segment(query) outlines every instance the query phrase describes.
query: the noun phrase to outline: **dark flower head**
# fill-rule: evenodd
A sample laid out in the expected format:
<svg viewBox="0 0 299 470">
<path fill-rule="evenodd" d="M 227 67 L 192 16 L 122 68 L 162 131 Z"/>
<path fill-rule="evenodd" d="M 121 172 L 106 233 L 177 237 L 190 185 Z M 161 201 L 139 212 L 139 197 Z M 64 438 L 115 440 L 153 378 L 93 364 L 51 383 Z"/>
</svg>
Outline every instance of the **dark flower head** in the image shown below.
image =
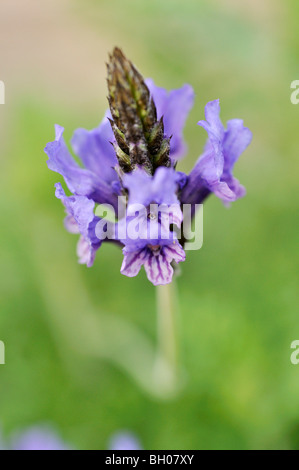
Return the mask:
<svg viewBox="0 0 299 470">
<path fill-rule="evenodd" d="M 149 174 L 153 174 L 156 167 L 161 165 L 170 166 L 169 152 L 170 148 L 169 138 L 164 135 L 164 131 L 163 116 L 158 121 L 155 103 L 143 78 L 131 62 L 127 59 L 119 48 L 115 48 L 111 56 L 107 66 L 108 72 L 108 78 L 107 80 L 109 93 L 108 98 L 112 117 L 111 124 L 116 141 L 114 145 L 119 163 L 124 172 L 130 172 L 138 166 L 142 166 Z"/>
<path fill-rule="evenodd" d="M 182 208 L 184 204 L 190 204 L 194 215 L 195 205 L 201 203 L 212 192 L 225 202 L 234 201 L 245 194 L 245 190 L 232 175 L 234 164 L 251 141 L 251 133 L 240 120 L 230 120 L 225 130 L 219 117 L 220 109 L 218 100 L 208 103 L 205 110 L 206 120 L 198 123 L 208 132 L 208 140 L 204 152 L 195 165 L 189 176 L 176 170 L 177 161 L 186 153 L 187 147 L 183 138 L 183 128 L 194 99 L 194 93 L 190 85 L 169 92 L 155 85 L 151 79 L 144 80 L 133 64 L 127 59 L 119 48 L 115 48 L 107 63 L 109 109 L 99 127 L 90 131 L 78 128 L 71 141 L 74 152 L 81 158 L 82 167 L 72 157 L 63 139 L 63 128 L 56 125 L 56 138 L 44 148 L 49 158 L 47 163 L 50 169 L 62 175 L 71 194 L 67 196 L 59 182 L 56 186 L 56 196 L 63 202 L 67 214 L 65 225 L 70 232 L 80 234 L 77 250 L 80 263 L 92 266 L 97 251 L 106 239 L 102 226 L 109 225 L 108 233 L 113 233 L 113 240 L 123 248 L 124 259 L 120 272 L 130 277 L 136 276 L 143 265 L 150 281 L 155 285 L 171 283 L 174 265 L 185 260 L 184 238 L 177 237 L 175 228 L 180 229 L 184 224 Z M 112 223 L 95 215 L 98 204 L 109 205 L 115 212 L 116 222 Z"/>
</svg>

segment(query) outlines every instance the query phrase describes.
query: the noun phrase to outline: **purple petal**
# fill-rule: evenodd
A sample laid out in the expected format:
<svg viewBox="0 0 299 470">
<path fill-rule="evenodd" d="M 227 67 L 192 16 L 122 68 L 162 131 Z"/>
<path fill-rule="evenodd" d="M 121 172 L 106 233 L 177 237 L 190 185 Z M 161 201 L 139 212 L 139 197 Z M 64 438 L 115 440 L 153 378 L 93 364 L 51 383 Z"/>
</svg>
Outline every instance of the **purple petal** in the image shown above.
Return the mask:
<svg viewBox="0 0 299 470">
<path fill-rule="evenodd" d="M 186 256 L 185 252 L 183 248 L 180 244 L 179 242 L 175 242 L 170 245 L 168 245 L 164 247 L 164 251 L 168 259 L 168 260 L 172 260 L 170 262 L 174 261 L 177 263 L 184 261 L 185 261 Z"/>
<path fill-rule="evenodd" d="M 139 251 L 130 252 L 125 247 L 123 250 L 124 257 L 123 262 L 121 268 L 121 274 L 125 275 L 128 277 L 135 277 L 139 272 L 141 268 L 144 263 L 146 256 L 148 256 L 147 249 L 145 248 Z"/>
<path fill-rule="evenodd" d="M 232 202 L 236 200 L 237 196 L 232 190 L 226 182 L 222 182 L 220 181 L 216 183 L 211 185 L 210 184 L 210 189 L 214 194 L 225 202 Z"/>
<path fill-rule="evenodd" d="M 235 163 L 251 142 L 252 138 L 252 134 L 250 130 L 243 125 L 243 121 L 238 119 L 234 119 L 227 122 L 227 129 L 225 133 L 223 145 L 223 149 L 225 162 L 224 167 L 224 172 L 229 173 L 231 172 Z"/>
<path fill-rule="evenodd" d="M 215 161 L 213 149 L 211 147 L 209 151 L 208 149 L 198 160 L 195 166 L 196 166 L 195 172 L 209 185 L 217 184 L 218 181 L 223 172 L 223 167 L 219 176 L 219 168 L 215 165 Z"/>
<path fill-rule="evenodd" d="M 174 204 L 178 203 L 177 193 L 178 187 L 178 177 L 176 171 L 171 168 L 159 167 L 156 171 L 153 178 L 152 183 L 152 191 L 155 196 L 154 201 L 158 203 L 169 204 Z"/>
<path fill-rule="evenodd" d="M 201 203 L 211 190 L 214 194 L 225 202 L 231 202 L 245 195 L 245 188 L 232 175 L 233 166 L 241 154 L 247 147 L 251 141 L 252 135 L 249 129 L 243 126 L 243 121 L 236 119 L 227 122 L 227 130 L 224 129 L 219 116 L 220 111 L 219 100 L 215 100 L 207 104 L 205 109 L 206 121 L 199 121 L 199 123 L 208 133 L 208 141 L 203 155 L 199 158 L 189 176 L 187 183 L 181 192 L 180 199 L 183 204 L 190 203 L 192 204 Z"/>
<path fill-rule="evenodd" d="M 175 206 L 151 205 L 150 208 L 150 213 L 151 217 L 147 216 L 147 213 L 144 214 L 144 206 L 140 212 L 136 206 L 136 214 L 129 216 L 119 221 L 116 228 L 117 232 L 116 237 L 126 248 L 129 252 L 141 250 L 148 245 L 161 245 L 168 244 L 177 239 L 177 235 L 172 229 L 171 224 L 181 225 L 182 219 L 182 214 L 180 206 L 174 207 Z"/>
<path fill-rule="evenodd" d="M 168 205 L 161 204 L 158 208 L 161 221 L 161 225 L 165 225 L 164 230 L 167 230 L 167 226 L 172 225 L 176 225 L 179 229 L 183 220 L 183 215 L 180 204 L 176 204 Z"/>
<path fill-rule="evenodd" d="M 136 276 L 139 272 L 143 264 L 148 278 L 154 285 L 162 285 L 170 283 L 172 281 L 173 271 L 171 264 L 174 260 L 177 263 L 185 260 L 185 253 L 180 244 L 176 240 L 172 244 L 160 246 L 148 246 L 138 251 L 129 252 L 126 246 L 123 250 L 124 258 L 121 273 L 130 277 Z"/>
<path fill-rule="evenodd" d="M 187 84 L 180 88 L 168 92 L 163 88 L 157 87 L 151 79 L 147 79 L 146 83 L 153 97 L 157 110 L 158 120 L 163 116 L 165 135 L 169 137 L 172 136 L 170 143 L 170 156 L 173 161 L 175 161 L 183 157 L 186 152 L 187 148 L 183 138 L 183 131 L 186 120 L 193 105 L 194 99 L 194 92 L 191 86 Z"/>
<path fill-rule="evenodd" d="M 186 185 L 183 188 L 180 195 L 180 199 L 182 204 L 200 204 L 211 190 L 209 182 L 212 181 L 212 183 L 217 184 L 218 181 L 217 172 L 214 162 L 214 158 L 212 152 L 207 152 L 198 159 L 188 177 Z"/>
<path fill-rule="evenodd" d="M 79 156 L 85 167 L 95 173 L 107 183 L 111 183 L 117 179 L 116 171 L 112 168 L 117 165 L 117 160 L 114 149 L 110 142 L 114 140 L 114 136 L 108 119 L 105 117 L 100 126 L 90 131 L 81 128 L 76 130 L 71 141 L 75 153 Z"/>
<path fill-rule="evenodd" d="M 198 125 L 202 126 L 206 130 L 208 134 L 208 144 L 206 147 L 205 154 L 208 154 L 213 160 L 213 179 L 215 174 L 216 180 L 220 177 L 223 171 L 224 163 L 223 147 L 222 144 L 224 136 L 224 129 L 222 123 L 220 119 L 220 105 L 219 100 L 215 100 L 208 103 L 205 107 L 205 113 L 206 121 L 203 120 L 198 122 Z"/>
<path fill-rule="evenodd" d="M 73 216 L 69 215 L 68 214 L 64 220 L 64 224 L 67 231 L 73 234 L 78 234 L 80 233 L 77 222 L 76 221 Z"/>
<path fill-rule="evenodd" d="M 78 261 L 80 264 L 84 264 L 88 267 L 90 267 L 93 265 L 96 253 L 98 247 L 96 247 L 90 243 L 83 237 L 81 236 L 78 242 L 77 247 L 77 251 Z"/>
<path fill-rule="evenodd" d="M 215 195 L 224 201 L 231 202 L 237 199 L 237 198 L 226 182 L 220 180 L 214 158 L 213 152 L 208 152 L 201 156 L 195 165 L 189 176 L 188 182 L 181 194 L 181 202 L 184 204 L 188 203 L 192 204 L 201 203 L 200 198 L 206 194 L 206 190 L 214 192 Z"/>
<path fill-rule="evenodd" d="M 206 121 L 202 120 L 198 122 L 198 125 L 201 125 L 207 132 L 209 136 L 210 140 L 216 140 L 221 141 L 224 135 L 224 128 L 220 118 L 220 100 L 218 99 L 207 103 L 205 107 L 205 115 Z"/>
<path fill-rule="evenodd" d="M 120 238 L 123 244 L 130 246 L 131 252 L 133 246 L 137 251 L 149 244 L 154 245 L 167 244 L 176 239 L 176 234 L 170 229 L 171 223 L 180 228 L 183 217 L 179 201 L 176 194 L 179 189 L 178 178 L 176 172 L 171 168 L 159 167 L 153 176 L 149 176 L 144 170 L 138 168 L 131 173 L 124 175 L 123 181 L 124 187 L 129 190 L 128 206 L 125 219 L 121 220 L 118 225 L 123 234 Z"/>
<path fill-rule="evenodd" d="M 246 190 L 244 186 L 240 184 L 240 183 L 237 179 L 232 176 L 230 176 L 226 181 L 229 188 L 234 195 L 236 200 L 237 199 L 244 197 L 246 194 Z"/>
<path fill-rule="evenodd" d="M 166 245 L 161 247 L 158 253 L 153 252 L 145 260 L 144 267 L 148 278 L 151 283 L 156 286 L 168 284 L 172 281 L 173 273 L 173 268 L 171 264 L 173 260 L 177 263 L 185 260 L 185 253 L 183 249 L 180 244 L 177 242 L 170 245 Z"/>
<path fill-rule="evenodd" d="M 123 179 L 123 186 L 129 190 L 129 205 L 137 203 L 138 204 L 148 205 L 151 201 L 151 196 L 147 193 L 151 190 L 152 182 L 152 177 L 145 172 L 142 168 L 136 168 L 133 172 L 124 174 Z"/>
<path fill-rule="evenodd" d="M 77 224 L 78 229 L 82 236 L 87 237 L 88 235 L 88 229 L 89 225 L 94 218 L 95 217 L 94 212 L 95 203 L 91 200 L 84 196 L 71 196 L 67 197 L 60 183 L 55 184 L 56 188 L 55 195 L 58 199 L 61 199 L 66 209 L 67 214 L 72 217 Z"/>
<path fill-rule="evenodd" d="M 158 256 L 152 255 L 147 259 L 144 265 L 145 269 L 148 279 L 154 286 L 161 285 L 169 284 L 172 280 L 173 273 L 173 269 L 171 265 L 167 260 L 162 252 Z"/>
<path fill-rule="evenodd" d="M 94 235 L 94 227 L 98 219 L 94 214 L 94 210 L 95 202 L 84 196 L 74 196 L 74 195 L 67 197 L 60 183 L 55 184 L 56 190 L 55 194 L 57 198 L 61 199 L 66 209 L 67 215 L 65 222 L 66 228 L 73 233 L 80 233 L 81 235 L 77 248 L 77 253 L 79 258 L 79 262 L 86 264 L 89 268 L 93 263 L 96 250 L 100 247 L 101 243 Z"/>
<path fill-rule="evenodd" d="M 185 186 L 186 185 L 188 180 L 188 176 L 185 173 L 178 171 L 176 173 L 176 179 L 179 189 L 182 190 Z"/>
<path fill-rule="evenodd" d="M 94 182 L 92 173 L 88 170 L 80 168 L 78 164 L 74 160 L 68 150 L 63 138 L 64 129 L 56 124 L 55 129 L 55 141 L 48 143 L 45 149 L 46 154 L 50 157 L 47 163 L 50 170 L 60 173 L 63 176 L 70 191 L 82 195 L 87 195 L 94 192 Z"/>
<path fill-rule="evenodd" d="M 154 82 L 151 78 L 146 78 L 145 82 L 149 90 L 154 101 L 156 106 L 158 119 L 165 115 L 165 110 L 167 109 L 167 105 L 169 93 L 165 88 L 156 86 Z"/>
<path fill-rule="evenodd" d="M 164 204 L 178 204 L 178 199 L 176 194 L 178 189 L 178 180 L 176 172 L 171 168 L 159 167 L 156 171 L 153 177 L 149 176 L 145 171 L 139 168 L 130 173 L 125 174 L 123 180 L 124 187 L 129 190 L 129 205 L 136 203 L 147 206 L 151 203 Z"/>
</svg>

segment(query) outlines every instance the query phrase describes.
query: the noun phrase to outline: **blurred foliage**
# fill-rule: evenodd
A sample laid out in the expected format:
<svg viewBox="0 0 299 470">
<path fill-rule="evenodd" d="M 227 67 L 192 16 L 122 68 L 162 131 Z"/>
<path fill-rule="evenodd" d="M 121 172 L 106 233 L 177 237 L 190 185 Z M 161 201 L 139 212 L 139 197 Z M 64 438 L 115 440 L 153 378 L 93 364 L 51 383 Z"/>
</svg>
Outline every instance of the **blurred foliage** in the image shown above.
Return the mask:
<svg viewBox="0 0 299 470">
<path fill-rule="evenodd" d="M 234 9 L 232 0 L 226 8 L 219 2 L 166 0 L 162 1 L 78 0 L 72 5 L 75 14 L 106 39 L 108 44 L 121 46 L 146 76 L 152 76 L 158 85 L 173 88 L 187 81 L 195 88 L 197 99 L 187 124 L 185 135 L 189 145 L 189 156 L 180 165 L 180 169 L 188 171 L 201 151 L 206 135 L 195 123 L 204 115 L 204 104 L 211 99 L 221 98 L 223 121 L 240 116 L 253 132 L 254 141 L 237 165 L 236 175 L 247 188 L 248 195 L 227 210 L 216 198 L 209 198 L 204 209 L 204 246 L 199 252 L 189 252 L 178 281 L 181 313 L 180 333 L 186 380 L 184 392 L 176 399 L 162 402 L 147 394 L 125 373 L 110 361 L 84 355 L 87 337 L 73 347 L 67 341 L 78 327 L 72 308 L 77 304 L 84 309 L 80 290 L 100 316 L 104 312 L 114 314 L 138 327 L 154 342 L 156 337 L 155 292 L 143 273 L 133 280 L 119 274 L 122 256 L 118 248 L 106 246 L 99 250 L 94 268 L 88 269 L 77 264 L 75 253 L 76 238 L 63 231 L 63 207 L 54 197 L 53 184 L 62 179 L 47 169 L 43 146 L 53 138 L 53 124 L 57 121 L 65 126 L 67 139 L 78 126 L 95 127 L 104 109 L 91 108 L 83 117 L 59 102 L 51 102 L 34 89 L 13 104 L 2 149 L 1 176 L 0 290 L 1 294 L 0 339 L 5 341 L 7 364 L 0 367 L 0 418 L 5 434 L 38 422 L 54 422 L 66 441 L 79 448 L 105 448 L 110 435 L 117 429 L 129 429 L 137 434 L 146 449 L 206 449 L 299 448 L 299 368 L 290 363 L 290 343 L 299 336 L 298 301 L 298 130 L 299 108 L 290 104 L 290 82 L 298 78 L 298 3 L 289 0 L 281 4 L 282 13 L 269 9 L 266 22 L 259 21 L 259 2 L 252 2 L 257 14 L 250 16 L 240 8 Z"/>
</svg>

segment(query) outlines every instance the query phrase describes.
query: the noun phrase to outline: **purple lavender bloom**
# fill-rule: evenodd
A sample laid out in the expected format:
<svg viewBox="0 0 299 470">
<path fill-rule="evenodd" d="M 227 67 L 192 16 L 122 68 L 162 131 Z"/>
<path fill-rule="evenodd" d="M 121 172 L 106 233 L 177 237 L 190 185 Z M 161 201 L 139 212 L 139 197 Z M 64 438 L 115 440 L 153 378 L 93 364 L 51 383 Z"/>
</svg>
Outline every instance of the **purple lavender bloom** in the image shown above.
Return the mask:
<svg viewBox="0 0 299 470">
<path fill-rule="evenodd" d="M 206 104 L 205 113 L 206 121 L 202 120 L 197 123 L 208 132 L 208 139 L 204 153 L 198 160 L 190 174 L 181 195 L 181 201 L 184 203 L 201 203 L 208 193 L 212 192 L 225 202 L 231 202 L 245 195 L 245 188 L 233 177 L 232 173 L 234 165 L 243 151 L 247 148 L 251 141 L 252 135 L 251 131 L 243 125 L 243 121 L 238 119 L 228 121 L 226 131 L 220 119 L 220 110 L 219 99 Z"/>
<path fill-rule="evenodd" d="M 95 236 L 95 226 L 99 219 L 94 214 L 95 203 L 110 204 L 117 209 L 117 197 L 120 193 L 121 185 L 116 170 L 118 166 L 114 150 L 111 144 L 114 137 L 108 118 L 111 114 L 108 112 L 99 127 L 90 131 L 83 129 L 76 130 L 71 141 L 74 152 L 79 156 L 85 168 L 80 167 L 75 161 L 68 150 L 63 138 L 63 128 L 56 125 L 56 140 L 47 144 L 45 151 L 49 157 L 47 164 L 50 169 L 59 173 L 63 176 L 68 188 L 73 194 L 67 197 L 61 185 L 57 182 L 55 195 L 62 201 L 66 210 L 65 227 L 70 233 L 81 234 L 77 246 L 78 263 L 85 264 L 90 268 L 93 264 L 96 252 L 103 242 Z M 137 169 L 134 173 L 124 175 L 122 185 L 129 190 L 130 195 L 127 214 L 129 218 L 134 209 L 133 202 L 148 205 L 152 203 L 172 205 L 172 211 L 165 209 L 164 220 L 180 226 L 182 219 L 182 215 L 176 193 L 178 188 L 186 178 L 184 174 L 165 167 L 159 167 L 152 179 L 144 171 Z M 169 154 L 174 158 L 179 158 L 186 149 L 182 136 L 182 132 L 187 115 L 193 101 L 193 91 L 191 87 L 186 85 L 180 89 L 169 92 L 154 85 L 153 81 L 149 80 L 151 91 L 158 104 L 158 113 L 164 114 L 165 124 L 165 133 L 176 132 L 171 140 L 172 144 Z M 157 258 L 161 241 L 158 236 L 154 239 L 130 243 L 129 239 L 121 241 L 129 250 L 142 250 L 147 245 L 155 247 L 152 255 L 158 260 L 158 266 L 166 262 L 166 267 L 157 272 L 159 283 L 163 282 L 162 273 L 167 273 L 168 283 L 173 270 L 171 266 L 171 253 L 175 252 L 174 257 L 180 261 L 184 261 L 183 251 L 179 244 L 175 243 L 172 248 Z M 121 269 L 122 274 L 133 272 L 128 270 L 127 255 Z M 148 265 L 157 265 L 150 262 L 151 249 L 148 249 L 148 261 L 145 265 L 147 272 L 154 272 L 147 269 Z M 176 105 L 178 100 L 184 103 L 182 114 Z M 163 214 L 158 226 L 169 232 L 169 227 L 163 226 Z M 169 239 L 163 240 L 162 244 L 174 242 L 175 236 L 172 231 L 173 236 Z"/>
<path fill-rule="evenodd" d="M 46 427 L 42 426 L 42 427 L 35 426 L 30 428 L 24 432 L 17 435 L 13 440 L 12 446 L 13 450 L 31 451 L 32 450 L 68 450 L 69 448 L 56 434 L 51 428 Z"/>
<path fill-rule="evenodd" d="M 132 433 L 127 431 L 120 431 L 111 436 L 108 447 L 109 450 L 141 450 L 142 448 L 141 444 L 137 437 Z"/>
<path fill-rule="evenodd" d="M 194 93 L 190 85 L 169 92 L 156 86 L 151 79 L 145 80 L 119 48 L 115 48 L 108 63 L 108 97 L 110 110 L 98 128 L 92 130 L 78 129 L 71 140 L 74 152 L 79 156 L 84 167 L 80 166 L 72 157 L 63 139 L 63 128 L 57 125 L 55 141 L 48 144 L 45 149 L 49 159 L 47 163 L 50 169 L 61 174 L 71 194 L 67 196 L 59 182 L 56 186 L 56 196 L 64 204 L 67 215 L 65 222 L 66 230 L 80 235 L 77 250 L 79 262 L 92 266 L 96 252 L 108 235 L 123 247 L 124 258 L 120 272 L 129 277 L 136 276 L 143 265 L 148 278 L 154 285 L 171 283 L 174 264 L 185 260 L 184 243 L 184 233 L 179 239 L 175 230 L 181 228 L 183 221 L 182 204 L 191 204 L 194 215 L 194 205 L 201 203 L 212 192 L 227 204 L 245 195 L 245 189 L 233 175 L 233 168 L 240 155 L 250 143 L 252 136 L 241 120 L 236 119 L 228 121 L 226 130 L 221 122 L 219 100 L 208 103 L 205 108 L 206 119 L 197 123 L 207 131 L 208 139 L 203 155 L 199 158 L 189 176 L 176 170 L 176 161 L 184 155 L 187 148 L 182 135 L 185 122 L 194 100 Z M 109 222 L 94 215 L 96 204 L 108 204 L 115 210 L 116 222 Z M 119 195 L 125 202 L 125 215 L 118 205 Z M 137 235 L 129 230 L 135 224 Z"/>
<path fill-rule="evenodd" d="M 159 119 L 163 116 L 165 134 L 169 137 L 172 136 L 170 142 L 170 157 L 173 163 L 177 160 L 181 158 L 186 154 L 187 148 L 186 144 L 183 138 L 183 131 L 185 124 L 185 122 L 194 103 L 194 92 L 192 87 L 188 84 L 186 84 L 181 88 L 172 90 L 168 92 L 166 89 L 156 86 L 152 79 L 147 79 L 146 83 L 153 97 L 157 110 L 157 114 Z"/>
</svg>

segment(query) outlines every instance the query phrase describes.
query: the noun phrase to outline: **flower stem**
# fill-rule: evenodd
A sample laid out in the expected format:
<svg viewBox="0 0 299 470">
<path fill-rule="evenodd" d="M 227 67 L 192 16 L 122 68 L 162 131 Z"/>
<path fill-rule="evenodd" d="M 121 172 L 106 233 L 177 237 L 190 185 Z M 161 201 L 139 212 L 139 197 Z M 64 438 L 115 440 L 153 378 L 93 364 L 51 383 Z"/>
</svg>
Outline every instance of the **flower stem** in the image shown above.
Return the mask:
<svg viewBox="0 0 299 470">
<path fill-rule="evenodd" d="M 157 362 L 158 366 L 157 371 L 159 375 L 159 380 L 163 381 L 165 386 L 174 392 L 178 385 L 179 360 L 178 351 L 178 337 L 177 333 L 178 313 L 178 305 L 176 293 L 176 287 L 175 280 L 170 284 L 156 287 L 157 305 L 158 341 L 158 358 Z"/>
</svg>

